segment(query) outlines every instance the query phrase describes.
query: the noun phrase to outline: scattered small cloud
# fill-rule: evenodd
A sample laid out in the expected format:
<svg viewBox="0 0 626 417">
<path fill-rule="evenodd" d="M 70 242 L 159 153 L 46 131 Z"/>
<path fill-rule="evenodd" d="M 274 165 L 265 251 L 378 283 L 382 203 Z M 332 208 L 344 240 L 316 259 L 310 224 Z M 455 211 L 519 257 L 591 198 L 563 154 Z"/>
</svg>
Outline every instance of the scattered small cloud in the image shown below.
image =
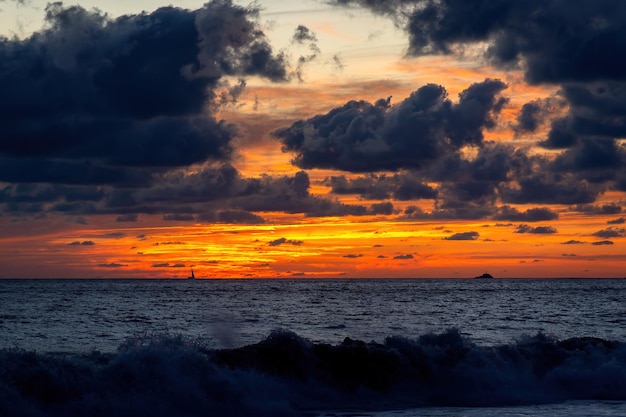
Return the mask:
<svg viewBox="0 0 626 417">
<path fill-rule="evenodd" d="M 110 238 L 117 239 L 125 236 L 125 233 L 121 232 L 111 232 L 109 233 L 104 234 L 100 237 L 105 238 Z"/>
<path fill-rule="evenodd" d="M 398 255 L 393 258 L 395 260 L 403 260 L 412 259 L 415 257 L 411 254 L 405 254 L 401 255 Z"/>
<path fill-rule="evenodd" d="M 587 243 L 582 241 L 576 240 L 568 240 L 570 241 L 563 242 L 560 244 L 566 245 L 583 244 Z"/>
<path fill-rule="evenodd" d="M 622 228 L 610 227 L 609 228 L 598 231 L 592 234 L 592 236 L 603 238 L 609 238 L 622 237 L 626 236 L 626 229 Z"/>
<path fill-rule="evenodd" d="M 567 254 L 565 253 L 560 256 L 565 257 L 575 257 L 578 255 L 574 254 Z"/>
<path fill-rule="evenodd" d="M 599 246 L 608 245 L 612 245 L 615 243 L 609 240 L 604 240 L 602 241 L 593 242 L 592 245 Z"/>
<path fill-rule="evenodd" d="M 83 242 L 78 241 L 74 241 L 70 243 L 67 245 L 74 246 L 92 246 L 96 244 L 92 241 L 81 241 Z"/>
<path fill-rule="evenodd" d="M 345 258 L 348 258 L 352 259 L 359 258 L 363 257 L 363 254 L 347 254 L 342 256 Z"/>
<path fill-rule="evenodd" d="M 474 231 L 469 231 L 471 232 L 463 232 L 454 234 L 450 236 L 444 238 L 444 240 L 469 241 L 467 240 L 477 240 L 479 236 L 479 233 Z"/>
<path fill-rule="evenodd" d="M 127 266 L 127 265 L 116 263 L 102 263 L 97 265 L 100 267 L 107 268 L 118 268 Z"/>
<path fill-rule="evenodd" d="M 616 219 L 607 221 L 607 224 L 622 224 L 626 223 L 626 219 L 625 217 L 621 217 Z"/>
<path fill-rule="evenodd" d="M 302 245 L 304 241 L 298 240 L 289 240 L 283 237 L 269 242 L 268 245 L 271 246 L 279 246 L 284 244 L 297 245 Z"/>
<path fill-rule="evenodd" d="M 155 268 L 165 268 L 169 267 L 169 263 L 165 262 L 167 263 L 156 263 L 152 264 L 152 267 Z"/>
<path fill-rule="evenodd" d="M 513 233 L 518 233 L 523 234 L 521 233 L 536 234 L 552 234 L 557 233 L 557 229 L 551 226 L 542 226 L 532 227 L 526 224 L 520 224 Z"/>
</svg>

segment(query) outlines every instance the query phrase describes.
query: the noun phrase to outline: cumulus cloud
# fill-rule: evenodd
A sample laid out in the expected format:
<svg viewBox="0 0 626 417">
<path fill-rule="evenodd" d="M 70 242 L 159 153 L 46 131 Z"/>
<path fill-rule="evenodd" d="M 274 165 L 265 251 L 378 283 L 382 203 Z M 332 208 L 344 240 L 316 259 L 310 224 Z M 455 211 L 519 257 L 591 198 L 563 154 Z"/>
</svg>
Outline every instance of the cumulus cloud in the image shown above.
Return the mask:
<svg viewBox="0 0 626 417">
<path fill-rule="evenodd" d="M 426 85 L 413 92 L 408 98 L 396 105 L 390 105 L 390 99 L 380 99 L 374 104 L 364 101 L 351 101 L 327 113 L 305 120 L 300 120 L 287 127 L 275 131 L 271 134 L 281 141 L 284 151 L 295 153 L 294 164 L 302 168 L 331 168 L 354 172 L 367 172 L 408 168 L 418 169 L 467 145 L 481 146 L 483 139 L 483 129 L 494 128 L 495 118 L 507 100 L 499 95 L 507 86 L 500 80 L 487 79 L 483 82 L 473 84 L 461 93 L 456 104 L 450 100 L 444 87 L 433 84 Z"/>
<path fill-rule="evenodd" d="M 622 191 L 626 190 L 626 160 L 620 138 L 626 137 L 626 59 L 614 53 L 626 48 L 626 9 L 620 0 L 612 0 L 577 3 L 576 7 L 559 0 L 546 0 L 469 2 L 461 0 L 396 0 L 388 1 L 350 0 L 333 0 L 330 4 L 365 7 L 375 13 L 391 18 L 409 34 L 409 55 L 454 54 L 476 44 L 488 45 L 481 50 L 485 59 L 497 68 L 522 70 L 528 84 L 560 85 L 559 97 L 526 103 L 518 114 L 515 129 L 518 134 L 534 132 L 551 117 L 549 134 L 541 143 L 545 148 L 570 150 L 556 160 L 554 169 L 561 173 L 565 172 L 593 183 L 603 183 Z M 559 202 L 590 200 L 581 195 L 574 198 L 561 198 Z M 592 198 L 595 193 L 586 190 L 584 194 Z"/>
<path fill-rule="evenodd" d="M 234 5 L 229 0 L 215 0 L 194 11 L 167 6 L 152 12 L 111 18 L 97 10 L 87 10 L 79 6 L 64 7 L 59 1 L 46 6 L 46 27 L 27 38 L 3 39 L 0 43 L 0 87 L 3 93 L 0 99 L 0 181 L 8 184 L 0 195 L 0 202 L 9 203 L 25 196 L 18 188 L 24 184 L 34 184 L 41 193 L 46 188 L 66 201 L 56 207 L 57 212 L 77 210 L 78 202 L 102 200 L 105 187 L 146 188 L 159 181 L 161 175 L 173 169 L 207 161 L 227 161 L 233 152 L 232 140 L 237 134 L 234 126 L 216 119 L 210 110 L 216 99 L 216 90 L 224 77 L 258 75 L 274 81 L 286 81 L 288 69 L 284 56 L 274 53 L 265 36 L 254 20 L 257 10 Z"/>
<path fill-rule="evenodd" d="M 626 219 L 625 217 L 621 217 L 619 218 L 607 221 L 608 224 L 622 224 L 626 223 Z"/>
</svg>

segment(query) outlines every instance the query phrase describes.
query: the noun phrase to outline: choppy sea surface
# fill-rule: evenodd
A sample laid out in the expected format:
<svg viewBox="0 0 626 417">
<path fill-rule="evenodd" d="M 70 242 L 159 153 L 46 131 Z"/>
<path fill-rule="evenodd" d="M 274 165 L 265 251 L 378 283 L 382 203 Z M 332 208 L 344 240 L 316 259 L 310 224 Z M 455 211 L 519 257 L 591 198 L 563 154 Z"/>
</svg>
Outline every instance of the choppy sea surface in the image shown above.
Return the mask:
<svg viewBox="0 0 626 417">
<path fill-rule="evenodd" d="M 626 279 L 524 279 L 465 280 L 376 279 L 264 280 L 0 280 L 0 416 L 17 416 L 346 416 L 404 417 L 417 416 L 626 416 Z"/>
</svg>

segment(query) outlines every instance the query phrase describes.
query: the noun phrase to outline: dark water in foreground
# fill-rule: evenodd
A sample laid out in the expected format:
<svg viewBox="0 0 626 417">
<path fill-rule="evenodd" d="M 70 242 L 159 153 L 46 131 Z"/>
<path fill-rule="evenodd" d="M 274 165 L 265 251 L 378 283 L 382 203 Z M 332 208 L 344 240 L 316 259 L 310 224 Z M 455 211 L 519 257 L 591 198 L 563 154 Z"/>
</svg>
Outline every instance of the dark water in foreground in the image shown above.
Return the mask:
<svg viewBox="0 0 626 417">
<path fill-rule="evenodd" d="M 445 416 L 626 416 L 626 280 L 244 280 L 222 281 L 0 280 L 0 416 L 138 416 Z"/>
</svg>

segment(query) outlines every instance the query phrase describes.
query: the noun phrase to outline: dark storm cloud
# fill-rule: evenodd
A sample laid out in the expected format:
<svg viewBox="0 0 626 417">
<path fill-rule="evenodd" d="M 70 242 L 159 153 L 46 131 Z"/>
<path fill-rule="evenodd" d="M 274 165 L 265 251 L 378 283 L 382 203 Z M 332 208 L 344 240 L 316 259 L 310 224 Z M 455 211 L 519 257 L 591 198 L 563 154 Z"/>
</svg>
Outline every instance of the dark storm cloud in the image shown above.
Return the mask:
<svg viewBox="0 0 626 417">
<path fill-rule="evenodd" d="M 359 194 L 362 198 L 369 199 L 380 199 L 393 198 L 400 201 L 423 199 L 434 199 L 437 195 L 437 191 L 428 185 L 421 182 L 421 179 L 412 173 L 405 173 L 403 174 L 394 174 L 393 176 L 382 174 L 380 175 L 372 174 L 362 177 L 348 179 L 344 176 L 334 176 L 326 179 L 324 183 L 332 188 L 332 193 L 339 194 Z"/>
<path fill-rule="evenodd" d="M 381 203 L 375 203 L 370 206 L 370 213 L 374 215 L 391 215 L 393 212 L 393 204 L 390 202 L 383 202 Z"/>
<path fill-rule="evenodd" d="M 44 184 L 10 184 L 0 188 L 0 203 L 4 203 L 4 211 L 32 213 L 51 211 L 77 215 L 90 214 L 116 214 L 118 221 L 136 221 L 138 214 L 164 215 L 164 220 L 259 224 L 264 222 L 263 218 L 253 212 L 276 212 L 301 213 L 310 216 L 334 216 L 380 214 L 390 214 L 393 210 L 392 203 L 379 203 L 368 208 L 360 205 L 350 205 L 326 199 L 309 193 L 310 183 L 308 175 L 303 171 L 290 176 L 273 176 L 265 175 L 258 178 L 245 178 L 230 164 L 208 165 L 190 172 L 184 169 L 175 170 L 159 175 L 159 182 L 148 188 L 118 188 L 87 186 L 67 186 Z"/>
<path fill-rule="evenodd" d="M 224 210 L 219 212 L 218 212 L 213 220 L 214 221 L 222 223 L 241 224 L 261 224 L 266 222 L 262 217 L 246 211 L 240 210 Z"/>
<path fill-rule="evenodd" d="M 546 208 L 534 208 L 521 212 L 516 209 L 509 206 L 503 206 L 498 208 L 498 213 L 492 217 L 495 220 L 500 220 L 524 222 L 532 222 L 554 220 L 560 216 L 556 213 Z"/>
<path fill-rule="evenodd" d="M 527 133 L 534 133 L 548 120 L 560 111 L 566 106 L 566 102 L 563 98 L 552 97 L 544 99 L 537 99 L 524 104 L 518 113 L 516 122 L 513 126 L 513 128 L 517 134 L 521 135 Z M 552 139 L 556 141 L 556 138 Z"/>
<path fill-rule="evenodd" d="M 309 194 L 310 180 L 307 173 L 303 171 L 297 173 L 292 177 L 285 176 L 277 177 L 263 176 L 259 178 L 246 180 L 246 188 L 229 202 L 233 207 L 252 212 L 261 212 L 265 211 L 294 213 L 303 213 L 308 216 L 314 217 L 331 216 L 341 216 L 352 215 L 361 216 L 369 214 L 368 210 L 365 206 L 343 204 Z"/>
<path fill-rule="evenodd" d="M 608 227 L 610 228 L 605 229 L 592 233 L 592 236 L 598 237 L 606 239 L 609 238 L 622 237 L 626 236 L 626 229 L 622 228 L 612 227 Z"/>
<path fill-rule="evenodd" d="M 500 188 L 500 197 L 504 203 L 517 204 L 537 203 L 538 204 L 581 204 L 592 203 L 603 189 L 576 178 L 572 175 L 564 174 L 557 174 L 549 172 L 539 172 L 525 177 L 518 180 L 518 184 L 514 187 L 506 184 Z"/>
<path fill-rule="evenodd" d="M 135 214 L 127 214 L 125 215 L 121 215 L 117 217 L 115 221 L 118 222 L 135 222 L 138 220 L 138 216 Z"/>
<path fill-rule="evenodd" d="M 543 234 L 552 234 L 557 233 L 557 229 L 551 226 L 542 226 L 532 227 L 525 224 L 522 224 L 518 226 L 514 232 L 514 233 Z"/>
<path fill-rule="evenodd" d="M 585 138 L 580 141 L 559 155 L 553 163 L 551 168 L 556 172 L 576 172 L 580 177 L 592 182 L 600 183 L 616 179 L 616 174 L 622 167 L 626 166 L 626 151 L 615 139 L 609 138 Z"/>
<path fill-rule="evenodd" d="M 60 3 L 51 3 L 46 8 L 46 28 L 25 39 L 0 39 L 0 160 L 0 181 L 19 183 L 41 182 L 65 184 L 105 184 L 136 187 L 149 185 L 154 173 L 211 159 L 228 159 L 232 151 L 231 141 L 235 134 L 234 126 L 216 120 L 206 110 L 215 98 L 215 89 L 223 75 L 260 75 L 276 81 L 286 79 L 286 66 L 282 56 L 274 54 L 264 35 L 252 21 L 256 10 L 237 6 L 226 0 L 218 0 L 206 4 L 203 8 L 193 11 L 167 7 L 148 13 L 110 18 L 96 10 L 88 11 L 78 6 L 65 7 Z"/>
<path fill-rule="evenodd" d="M 619 80 L 626 79 L 626 59 L 613 52 L 626 49 L 626 6 L 619 0 L 605 0 L 576 2 L 575 6 L 568 2 L 556 0 L 525 0 L 521 1 L 501 0 L 483 1 L 469 0 L 406 0 L 384 1 L 358 0 L 334 0 L 334 4 L 347 5 L 356 4 L 368 8 L 373 12 L 394 17 L 410 35 L 409 52 L 414 55 L 451 53 L 455 45 L 467 43 L 490 42 L 485 54 L 495 64 L 506 67 L 516 66 L 520 60 L 524 60 L 527 79 L 534 83 L 606 79 Z"/>
<path fill-rule="evenodd" d="M 195 219 L 195 217 L 191 214 L 167 214 L 162 216 L 163 221 L 182 221 L 187 222 L 196 220 Z"/>
<path fill-rule="evenodd" d="M 579 83 L 563 85 L 560 94 L 570 107 L 567 116 L 554 120 L 548 139 L 542 143 L 543 147 L 554 149 L 568 148 L 574 145 L 584 138 L 601 138 L 610 139 L 624 137 L 626 133 L 626 96 L 625 87 L 626 81 L 599 81 L 585 84 Z"/>
<path fill-rule="evenodd" d="M 599 215 L 616 214 L 621 213 L 622 209 L 621 205 L 614 203 L 609 204 L 601 205 L 596 205 L 582 204 L 571 207 L 572 210 L 588 214 L 595 214 Z"/>
<path fill-rule="evenodd" d="M 401 219 L 406 220 L 441 220 L 472 219 L 479 219 L 489 217 L 493 214 L 494 208 L 482 206 L 478 204 L 466 203 L 461 203 L 457 202 L 455 207 L 448 203 L 445 209 L 441 209 L 436 206 L 432 212 L 425 212 L 419 207 L 411 205 L 405 209 Z"/>
<path fill-rule="evenodd" d="M 458 103 L 453 103 L 448 97 L 444 87 L 434 84 L 424 85 L 399 104 L 391 106 L 390 99 L 380 99 L 374 104 L 364 101 L 351 101 L 323 115 L 319 115 L 307 120 L 300 120 L 287 127 L 276 130 L 271 134 L 282 142 L 284 152 L 295 152 L 293 163 L 302 168 L 330 168 L 356 172 L 368 172 L 406 168 L 421 168 L 467 145 L 481 146 L 483 142 L 483 130 L 495 127 L 495 118 L 506 101 L 498 94 L 507 87 L 499 80 L 487 79 L 483 82 L 473 84 L 460 94 Z"/>
<path fill-rule="evenodd" d="M 466 232 L 456 233 L 450 236 L 444 238 L 444 240 L 455 240 L 460 241 L 477 240 L 479 237 L 479 233 L 474 231 L 470 231 L 472 232 Z"/>
<path fill-rule="evenodd" d="M 557 98 L 526 103 L 518 115 L 514 130 L 519 134 L 535 132 L 544 123 L 551 118 L 549 135 L 540 144 L 549 149 L 574 149 L 558 158 L 553 168 L 562 173 L 567 173 L 590 182 L 606 184 L 620 191 L 626 191 L 626 160 L 622 147 L 615 140 L 626 136 L 626 55 L 616 52 L 626 49 L 626 4 L 620 0 L 579 1 L 574 3 L 558 0 L 495 0 L 491 1 L 467 0 L 403 0 L 383 1 L 361 0 L 335 0 L 330 2 L 342 6 L 356 5 L 369 9 L 375 13 L 390 17 L 409 34 L 408 55 L 453 54 L 473 45 L 481 45 L 483 56 L 489 63 L 504 69 L 521 69 L 530 84 L 547 84 L 560 86 Z M 573 198 L 560 198 L 555 202 L 564 202 Z"/>
</svg>

